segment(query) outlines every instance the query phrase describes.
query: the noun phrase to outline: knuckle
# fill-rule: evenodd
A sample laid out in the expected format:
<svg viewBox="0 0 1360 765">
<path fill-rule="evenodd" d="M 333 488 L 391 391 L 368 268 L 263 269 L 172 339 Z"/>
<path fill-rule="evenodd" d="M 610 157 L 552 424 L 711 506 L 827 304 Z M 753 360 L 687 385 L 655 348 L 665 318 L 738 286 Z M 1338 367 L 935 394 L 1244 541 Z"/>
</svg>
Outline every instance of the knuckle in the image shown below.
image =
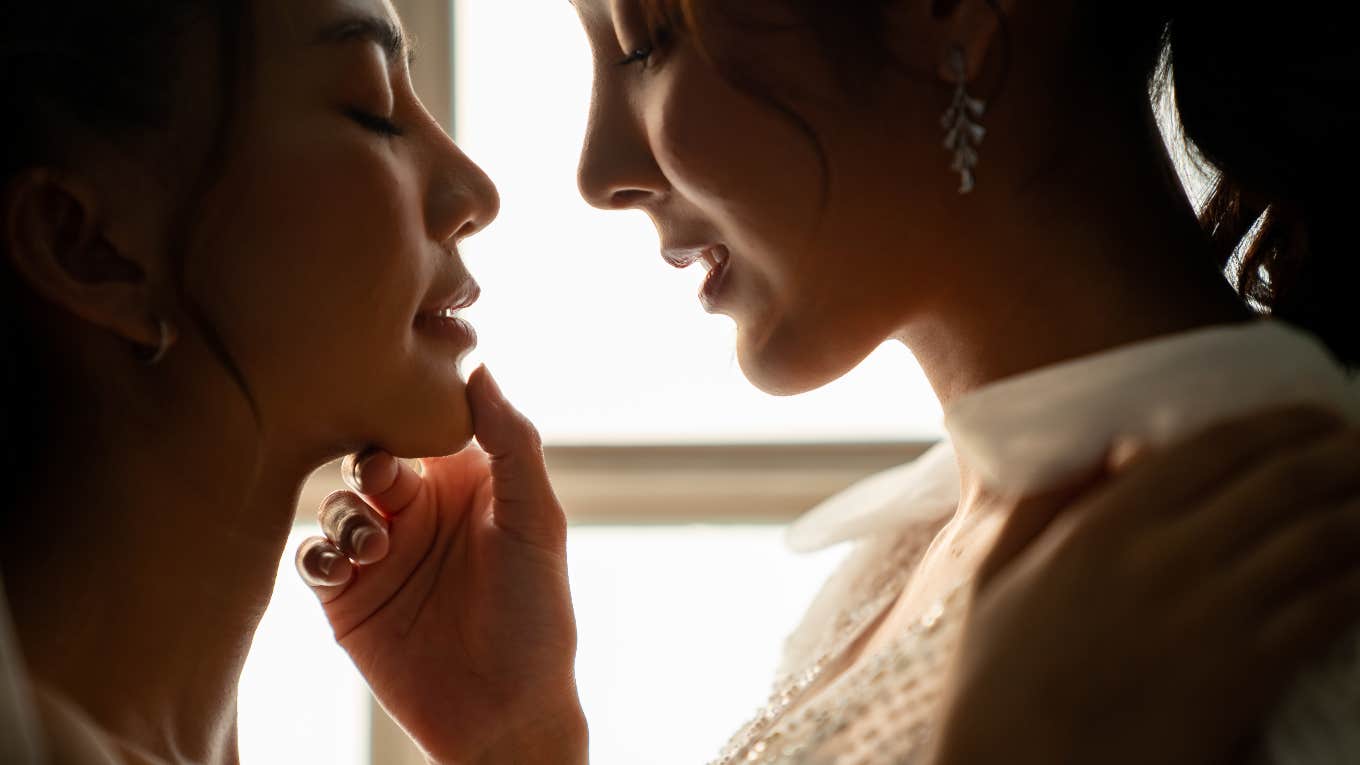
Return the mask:
<svg viewBox="0 0 1360 765">
<path fill-rule="evenodd" d="M 520 414 L 517 418 L 517 426 L 520 432 L 520 436 L 528 449 L 537 452 L 542 451 L 543 445 L 543 439 L 540 430 L 527 416 Z"/>
</svg>

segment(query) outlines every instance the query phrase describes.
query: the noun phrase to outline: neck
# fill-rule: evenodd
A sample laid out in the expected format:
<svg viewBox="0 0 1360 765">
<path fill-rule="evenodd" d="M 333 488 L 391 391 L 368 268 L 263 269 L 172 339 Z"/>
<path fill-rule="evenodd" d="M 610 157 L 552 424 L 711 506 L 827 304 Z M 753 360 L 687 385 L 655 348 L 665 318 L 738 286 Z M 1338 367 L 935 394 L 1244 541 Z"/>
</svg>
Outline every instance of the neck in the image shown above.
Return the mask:
<svg viewBox="0 0 1360 765">
<path fill-rule="evenodd" d="M 5 579 L 26 659 L 35 681 L 69 698 L 117 741 L 168 761 L 236 762 L 236 687 L 256 626 L 268 602 L 305 469 L 262 475 L 258 443 L 249 414 L 234 413 L 215 424 L 198 417 L 166 417 L 162 406 L 159 417 L 128 418 L 124 408 L 104 406 L 86 413 L 81 433 L 52 441 L 63 446 L 90 445 L 86 452 L 66 453 L 25 493 L 23 534 L 4 544 Z"/>
<path fill-rule="evenodd" d="M 981 268 L 955 279 L 959 289 L 934 301 L 906 322 L 897 337 L 916 355 L 943 405 L 983 385 L 1024 372 L 1123 345 L 1208 325 L 1248 320 L 1252 315 L 1225 279 L 1186 201 L 1170 192 L 1163 169 L 1168 161 L 1161 145 L 1111 119 L 1112 129 L 1082 132 L 1063 142 L 1036 171 L 1034 162 L 1015 176 L 1035 179 L 1017 188 L 978 186 L 976 198 L 959 201 L 977 212 L 958 233 L 993 271 L 1003 262 L 1006 273 L 980 279 Z"/>
</svg>

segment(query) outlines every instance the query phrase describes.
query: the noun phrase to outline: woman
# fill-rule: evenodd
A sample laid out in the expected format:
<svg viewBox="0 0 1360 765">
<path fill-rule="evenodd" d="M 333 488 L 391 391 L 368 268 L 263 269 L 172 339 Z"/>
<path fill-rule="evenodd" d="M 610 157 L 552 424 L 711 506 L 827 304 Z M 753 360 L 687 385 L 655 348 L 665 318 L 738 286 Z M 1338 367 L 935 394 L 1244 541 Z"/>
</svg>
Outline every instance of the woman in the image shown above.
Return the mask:
<svg viewBox="0 0 1360 765">
<path fill-rule="evenodd" d="M 1224 758 L 1246 727 L 1234 673 L 1218 662 L 1239 651 L 1272 650 L 1295 617 L 1244 616 L 1239 629 L 1216 632 L 1220 657 L 1183 653 L 1207 602 L 1255 603 L 1226 579 L 1248 571 L 1296 582 L 1277 553 L 1351 535 L 1356 507 L 1334 500 L 1360 474 L 1355 437 L 1304 419 L 1293 423 L 1329 479 L 1293 479 L 1297 529 L 1265 532 L 1256 523 L 1219 515 L 1276 480 L 1230 478 L 1242 458 L 1219 453 L 1183 491 L 1162 486 L 1146 495 L 1142 531 L 1097 543 L 1089 530 L 1126 491 L 1102 486 L 1029 547 L 1059 498 L 1100 479 L 1107 453 L 1164 446 L 1236 413 L 1308 400 L 1360 417 L 1360 403 L 1342 368 L 1316 338 L 1252 318 L 1263 308 L 1319 337 L 1343 363 L 1360 361 L 1360 347 L 1344 289 L 1356 283 L 1355 259 L 1342 251 L 1340 203 L 1319 190 L 1355 168 L 1347 137 L 1356 123 L 1326 88 L 1354 86 L 1360 66 L 1354 45 L 1299 20 L 1217 5 L 921 2 L 843 4 L 575 1 L 595 53 L 595 94 L 579 181 L 587 199 L 603 209 L 641 209 L 655 221 L 669 263 L 709 269 L 700 301 L 736 321 L 742 370 L 769 393 L 800 393 L 840 376 L 886 339 L 898 338 L 919 358 L 944 406 L 957 454 L 941 450 L 900 476 L 915 501 L 865 510 L 855 496 L 813 514 L 794 530 L 807 545 L 862 536 L 863 544 L 798 629 L 771 702 L 733 741 L 722 762 L 1017 762 L 1192 762 Z M 1360 757 L 1351 704 L 1360 671 L 1343 653 L 1265 725 L 1257 751 L 1280 762 L 1341 761 Z M 1209 238 L 1174 178 L 1147 93 L 1165 77 L 1168 54 L 1187 135 L 1226 174 L 1208 208 Z M 364 629 L 417 566 L 366 565 L 349 589 L 322 592 L 338 636 L 359 662 L 381 642 Z M 423 481 L 379 453 L 352 463 L 370 503 L 402 534 L 404 513 L 437 514 L 438 463 Z M 1081 692 L 1054 689 L 1135 624 L 1055 595 L 1064 576 L 1122 609 L 1145 605 L 1138 659 Z M 1355 622 L 1354 596 L 1313 579 L 1312 591 L 1339 620 Z M 1186 465 L 1134 461 L 1128 472 L 1157 486 Z M 1237 430 L 1217 430 L 1184 448 L 1183 457 L 1240 440 Z M 342 560 L 347 531 L 331 527 L 340 549 L 318 539 L 302 555 Z M 1155 737 L 1114 709 L 1167 716 Z M 1050 593 L 1000 607 L 997 599 L 1045 580 Z M 1009 723 L 1017 708 L 1053 703 L 1046 720 Z M 1031 658 L 1004 665 L 978 656 L 1025 645 Z M 1179 682 L 1192 671 L 1220 679 L 1199 692 Z M 336 497 L 347 518 L 362 526 L 357 497 Z M 1235 251 L 1239 293 L 1223 275 Z M 1184 513 L 1191 496 L 1218 510 Z M 1200 593 L 1178 604 L 1160 600 L 1167 592 Z M 334 588 L 354 574 L 341 565 Z M 401 698 L 382 697 L 401 717 Z M 1231 527 L 1208 532 L 1207 517 Z M 978 628 L 961 637 L 966 615 Z"/>
<path fill-rule="evenodd" d="M 319 589 L 338 634 L 373 687 L 424 748 L 440 761 L 566 761 L 583 753 L 584 730 L 570 672 L 574 640 L 563 564 L 561 515 L 552 498 L 532 430 L 481 372 L 462 384 L 455 365 L 472 340 L 454 314 L 477 294 L 456 253 L 456 244 L 495 217 L 496 191 L 422 109 L 409 86 L 404 39 L 387 4 L 374 0 L 259 3 L 199 0 L 99 3 L 74 0 L 16 5 L 4 28 L 3 281 L 10 398 L 4 408 L 11 498 L 0 559 L 16 632 L 56 761 L 235 761 L 235 686 L 306 476 L 330 457 L 376 444 L 404 456 L 458 452 L 475 432 L 483 448 L 432 462 L 422 478 L 377 451 L 352 462 L 351 478 L 392 521 L 390 535 L 343 496 L 328 504 L 326 523 L 343 550 L 311 544 L 303 560 L 326 580 Z M 1267 417 L 1244 425 L 1236 457 L 1293 454 L 1336 426 L 1322 417 L 1310 434 Z M 1313 617 L 1278 656 L 1296 661 L 1336 627 Z M 1298 525 L 1266 511 L 1290 504 L 1280 492 L 1242 511 L 1272 528 Z M 1298 551 L 1288 560 L 1331 581 L 1334 573 Z M 1135 517 L 1146 496 L 1120 498 L 1115 518 Z M 1065 590 L 1040 581 L 1017 599 Z M 1241 623 L 1239 613 L 1220 608 L 1222 629 Z M 1214 657 L 1217 646 L 1193 644 L 1183 653 Z M 1263 676 L 1252 688 L 1269 698 L 1276 679 Z M 1186 676 L 1214 688 L 1215 674 L 1189 671 Z M 1146 491 L 1154 476 L 1114 484 Z"/>
<path fill-rule="evenodd" d="M 1330 179 L 1356 170 L 1356 112 L 1336 97 L 1360 84 L 1360 47 L 1303 15 L 1215 2 L 1126 4 L 968 0 L 843 4 L 764 2 L 733 7 L 699 0 L 623 2 L 575 0 L 597 61 L 593 109 L 580 171 L 581 191 L 598 208 L 642 210 L 657 224 L 665 258 L 681 268 L 702 261 L 710 271 L 700 296 L 706 308 L 735 319 L 742 370 L 769 393 L 798 393 L 836 379 L 888 338 L 900 340 L 920 362 L 946 412 L 955 457 L 924 463 L 911 486 L 948 482 L 955 492 L 867 526 L 866 546 L 827 587 L 834 606 L 818 604 L 795 636 L 775 699 L 730 745 L 723 762 L 915 762 L 934 745 L 968 762 L 1003 756 L 1026 729 L 990 739 L 934 726 L 971 593 L 1004 521 L 1023 539 L 1029 499 L 1085 479 L 1121 441 L 1159 447 L 1203 425 L 1267 404 L 1323 400 L 1360 419 L 1360 392 L 1348 390 L 1343 364 L 1360 364 L 1360 334 L 1348 289 L 1360 276 Z M 1294 700 L 1267 734 L 1262 751 L 1290 762 L 1360 758 L 1352 698 L 1360 684 L 1360 665 L 1341 655 L 1321 689 Z M 1148 94 L 1172 84 L 1188 138 L 1223 174 L 1208 208 L 1206 237 L 1174 176 Z M 1188 728 L 1139 751 L 1141 762 L 1170 760 L 1193 751 L 1204 708 L 1128 683 L 1148 704 L 1175 706 Z M 1018 704 L 1048 677 L 1069 669 L 1083 633 L 1034 632 L 1035 646 L 1062 645 L 1010 691 Z M 1192 587 L 1232 564 L 1223 540 L 1201 535 L 1200 544 L 1219 566 L 1186 570 L 1163 586 Z M 974 613 L 977 628 L 963 644 L 959 688 L 988 681 L 966 664 L 997 622 Z M 1337 475 L 1360 476 L 1353 435 L 1323 444 Z M 806 520 L 799 532 L 839 540 L 843 508 Z M 1311 333 L 1253 323 L 1252 304 Z M 1330 490 L 1296 484 L 1300 505 L 1325 502 Z M 1113 755 L 1079 758 L 1059 747 L 1048 761 L 1108 761 Z M 1118 731 L 1085 730 L 1114 745 Z M 1232 265 L 1238 290 L 1223 274 Z"/>
</svg>

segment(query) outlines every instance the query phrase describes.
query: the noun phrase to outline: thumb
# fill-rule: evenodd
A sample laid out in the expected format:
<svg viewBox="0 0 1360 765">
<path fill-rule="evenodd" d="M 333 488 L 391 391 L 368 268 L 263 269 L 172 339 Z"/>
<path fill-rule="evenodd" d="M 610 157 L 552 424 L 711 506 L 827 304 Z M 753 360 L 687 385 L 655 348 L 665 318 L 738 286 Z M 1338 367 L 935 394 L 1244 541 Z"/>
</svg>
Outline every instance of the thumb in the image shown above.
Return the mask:
<svg viewBox="0 0 1360 765">
<path fill-rule="evenodd" d="M 543 454 L 541 436 L 532 422 L 509 402 L 486 367 L 482 365 L 469 376 L 467 391 L 476 438 L 490 460 L 494 520 L 499 527 L 532 542 L 557 547 L 565 540 L 565 517 L 549 481 Z"/>
</svg>

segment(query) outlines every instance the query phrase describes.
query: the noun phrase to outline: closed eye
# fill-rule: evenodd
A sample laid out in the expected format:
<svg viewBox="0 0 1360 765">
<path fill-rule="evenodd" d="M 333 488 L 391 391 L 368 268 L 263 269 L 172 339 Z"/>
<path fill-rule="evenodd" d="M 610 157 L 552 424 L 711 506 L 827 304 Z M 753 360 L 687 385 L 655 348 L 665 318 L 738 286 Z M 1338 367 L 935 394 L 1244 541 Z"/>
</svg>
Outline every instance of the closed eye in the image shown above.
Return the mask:
<svg viewBox="0 0 1360 765">
<path fill-rule="evenodd" d="M 645 63 L 652 55 L 654 51 L 654 46 L 648 45 L 633 52 L 621 59 L 618 63 L 619 66 L 625 66 L 637 63 Z"/>
<path fill-rule="evenodd" d="M 366 130 L 388 137 L 398 137 L 404 134 L 404 130 L 389 119 L 357 109 L 346 109 L 346 115 Z"/>
<path fill-rule="evenodd" d="M 664 49 L 671 39 L 670 29 L 666 27 L 659 27 L 651 33 L 651 41 L 630 53 L 618 62 L 619 66 L 625 66 L 640 63 L 645 66 L 652 63 L 652 59 Z"/>
</svg>

